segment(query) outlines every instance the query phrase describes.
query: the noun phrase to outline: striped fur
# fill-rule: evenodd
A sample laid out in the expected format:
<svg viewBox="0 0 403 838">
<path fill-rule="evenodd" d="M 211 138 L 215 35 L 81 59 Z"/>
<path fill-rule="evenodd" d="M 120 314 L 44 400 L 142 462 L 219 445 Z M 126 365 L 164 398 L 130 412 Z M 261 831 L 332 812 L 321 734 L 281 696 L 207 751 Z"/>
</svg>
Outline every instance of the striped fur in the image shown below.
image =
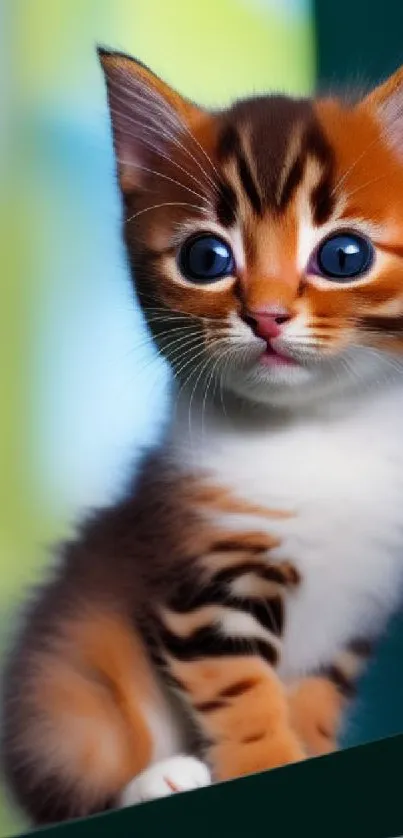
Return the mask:
<svg viewBox="0 0 403 838">
<path fill-rule="evenodd" d="M 401 260 L 403 253 L 402 71 L 354 106 L 336 98 L 309 100 L 267 95 L 238 102 L 226 110 L 211 113 L 186 100 L 141 64 L 124 55 L 101 51 L 124 211 L 124 237 L 136 292 L 156 345 L 174 372 L 172 422 L 120 502 L 88 518 L 70 544 L 62 546 L 52 576 L 29 604 L 4 675 L 2 753 L 7 782 L 36 825 L 63 820 L 205 784 L 209 778 L 223 780 L 334 750 L 342 714 L 390 613 L 398 606 L 403 585 L 401 511 L 403 496 L 403 454 L 399 432 L 403 397 Z M 339 229 L 358 231 L 371 238 L 377 255 L 365 277 L 338 285 L 317 274 L 315 254 L 322 239 Z M 196 285 L 180 273 L 178 255 L 183 241 L 200 232 L 220 236 L 233 251 L 234 272 L 219 281 Z M 276 326 L 268 343 L 259 331 L 259 316 L 269 311 Z M 269 346 L 290 365 L 261 364 Z"/>
</svg>

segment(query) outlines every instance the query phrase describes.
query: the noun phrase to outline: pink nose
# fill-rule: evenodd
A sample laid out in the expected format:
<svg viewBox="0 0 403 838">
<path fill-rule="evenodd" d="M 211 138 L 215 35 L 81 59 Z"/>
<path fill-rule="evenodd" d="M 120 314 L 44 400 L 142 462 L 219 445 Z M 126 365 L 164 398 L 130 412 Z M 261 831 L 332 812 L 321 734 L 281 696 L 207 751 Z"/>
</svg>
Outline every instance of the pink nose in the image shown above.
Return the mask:
<svg viewBox="0 0 403 838">
<path fill-rule="evenodd" d="M 247 319 L 257 335 L 265 340 L 269 341 L 279 336 L 282 330 L 282 325 L 291 319 L 290 314 L 283 309 L 275 308 L 269 309 L 256 311 L 249 311 Z"/>
</svg>

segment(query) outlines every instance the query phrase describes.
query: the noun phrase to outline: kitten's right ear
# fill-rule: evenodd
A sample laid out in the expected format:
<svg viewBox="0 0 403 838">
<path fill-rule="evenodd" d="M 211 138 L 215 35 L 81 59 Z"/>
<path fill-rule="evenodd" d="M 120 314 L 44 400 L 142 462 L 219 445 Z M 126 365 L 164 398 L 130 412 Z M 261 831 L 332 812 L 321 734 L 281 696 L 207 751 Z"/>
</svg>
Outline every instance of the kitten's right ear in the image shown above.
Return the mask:
<svg viewBox="0 0 403 838">
<path fill-rule="evenodd" d="M 384 135 L 397 152 L 402 160 L 403 156 L 403 67 L 401 67 L 391 75 L 388 79 L 379 85 L 365 97 L 362 103 L 365 107 L 369 108 L 383 128 Z"/>
<path fill-rule="evenodd" d="M 98 47 L 98 54 L 105 76 L 113 134 L 115 152 L 120 183 L 123 192 L 128 194 L 141 188 L 145 172 L 153 155 L 166 155 L 166 148 L 172 143 L 200 117 L 203 111 L 181 96 L 139 61 L 121 53 L 111 51 Z"/>
</svg>

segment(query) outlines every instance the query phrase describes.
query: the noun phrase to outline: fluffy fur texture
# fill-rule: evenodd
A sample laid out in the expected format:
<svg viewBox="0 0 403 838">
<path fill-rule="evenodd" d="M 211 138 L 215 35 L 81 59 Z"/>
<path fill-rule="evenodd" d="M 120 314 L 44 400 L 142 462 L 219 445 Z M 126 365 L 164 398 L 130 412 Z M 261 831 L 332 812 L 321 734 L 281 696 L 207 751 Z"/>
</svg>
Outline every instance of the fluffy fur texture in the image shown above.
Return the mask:
<svg viewBox="0 0 403 838">
<path fill-rule="evenodd" d="M 403 447 L 400 436 L 403 407 L 403 116 L 403 71 L 354 105 L 336 99 L 298 100 L 273 95 L 243 101 L 213 114 L 184 99 L 142 65 L 122 54 L 99 52 L 106 79 L 124 213 L 124 237 L 137 296 L 156 346 L 172 368 L 172 418 L 155 453 L 147 457 L 123 500 L 91 518 L 62 550 L 52 578 L 33 598 L 5 674 L 3 754 L 8 781 L 35 824 L 67 819 L 288 763 L 335 748 L 340 715 L 372 646 L 401 599 L 403 579 Z M 363 274 L 338 283 L 318 270 L 318 253 L 324 239 L 339 231 L 358 233 L 372 243 L 374 257 Z M 195 282 L 181 268 L 180 253 L 186 239 L 204 234 L 217 237 L 232 251 L 232 268 L 215 281 Z"/>
</svg>

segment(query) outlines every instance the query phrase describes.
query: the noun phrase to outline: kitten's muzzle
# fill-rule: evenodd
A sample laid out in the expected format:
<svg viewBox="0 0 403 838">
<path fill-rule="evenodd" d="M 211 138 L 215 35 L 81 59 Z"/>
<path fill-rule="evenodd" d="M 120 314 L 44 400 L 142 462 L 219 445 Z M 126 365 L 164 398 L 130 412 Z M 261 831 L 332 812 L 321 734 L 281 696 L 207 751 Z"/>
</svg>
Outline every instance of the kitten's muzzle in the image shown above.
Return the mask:
<svg viewBox="0 0 403 838">
<path fill-rule="evenodd" d="M 288 355 L 278 349 L 274 342 L 282 336 L 283 328 L 293 317 L 286 309 L 278 307 L 266 307 L 258 310 L 248 311 L 244 318 L 256 336 L 264 340 L 266 344 L 266 349 L 263 353 L 261 360 L 266 364 L 286 364 L 295 363 Z"/>
<path fill-rule="evenodd" d="M 244 318 L 256 336 L 260 337 L 268 344 L 274 339 L 280 336 L 283 330 L 282 326 L 291 320 L 291 314 L 285 309 L 277 307 L 268 307 L 257 310 L 252 310 L 247 312 Z"/>
</svg>

